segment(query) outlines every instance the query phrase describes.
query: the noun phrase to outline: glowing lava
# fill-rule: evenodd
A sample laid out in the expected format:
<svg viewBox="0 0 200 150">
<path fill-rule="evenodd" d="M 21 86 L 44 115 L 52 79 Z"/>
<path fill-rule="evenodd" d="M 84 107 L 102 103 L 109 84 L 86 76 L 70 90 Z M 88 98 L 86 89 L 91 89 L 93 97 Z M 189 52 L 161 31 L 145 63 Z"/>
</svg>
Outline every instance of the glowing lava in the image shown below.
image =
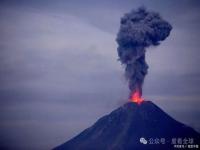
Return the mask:
<svg viewBox="0 0 200 150">
<path fill-rule="evenodd" d="M 131 102 L 134 102 L 138 104 L 141 104 L 144 100 L 141 96 L 141 94 L 139 90 L 137 90 L 131 94 L 130 99 Z"/>
</svg>

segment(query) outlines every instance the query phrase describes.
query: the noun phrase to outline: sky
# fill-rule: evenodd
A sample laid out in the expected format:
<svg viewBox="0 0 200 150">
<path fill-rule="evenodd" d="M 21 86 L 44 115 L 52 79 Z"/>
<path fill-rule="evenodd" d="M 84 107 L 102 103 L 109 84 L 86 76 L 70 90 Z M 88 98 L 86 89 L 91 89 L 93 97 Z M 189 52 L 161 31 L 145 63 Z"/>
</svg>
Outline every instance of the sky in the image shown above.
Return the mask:
<svg viewBox="0 0 200 150">
<path fill-rule="evenodd" d="M 200 54 L 199 49 L 200 45 L 199 38 L 200 32 L 199 28 L 200 24 L 200 2 L 197 0 L 170 0 L 166 1 L 146 0 L 84 0 L 84 2 L 80 0 L 59 0 L 55 1 L 51 0 L 5 0 L 1 0 L 0 3 L 0 148 L 28 150 L 47 150 L 67 141 L 94 123 L 97 119 L 128 102 L 128 95 L 129 91 L 127 82 L 124 76 L 124 68 L 118 60 L 117 50 L 116 35 L 119 29 L 120 19 L 124 14 L 143 5 L 149 10 L 157 11 L 166 20 L 172 24 L 173 28 L 169 37 L 158 46 L 148 48 L 146 55 L 147 62 L 149 66 L 149 70 L 144 82 L 143 91 L 143 97 L 147 100 L 152 101 L 175 119 L 184 123 L 200 131 L 200 73 L 199 66 Z"/>
</svg>

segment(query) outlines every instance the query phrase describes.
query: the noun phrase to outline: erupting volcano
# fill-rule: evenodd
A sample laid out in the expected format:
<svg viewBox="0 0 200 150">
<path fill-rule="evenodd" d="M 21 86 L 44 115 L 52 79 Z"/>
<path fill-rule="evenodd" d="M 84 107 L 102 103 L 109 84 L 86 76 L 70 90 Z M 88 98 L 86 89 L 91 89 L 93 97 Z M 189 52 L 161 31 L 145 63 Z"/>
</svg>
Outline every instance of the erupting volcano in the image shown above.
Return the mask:
<svg viewBox="0 0 200 150">
<path fill-rule="evenodd" d="M 174 150 L 174 145 L 170 143 L 173 138 L 194 138 L 194 144 L 198 144 L 200 140 L 200 134 L 191 128 L 175 120 L 168 115 L 153 103 L 149 101 L 144 101 L 139 105 L 135 103 L 131 102 L 127 103 L 113 111 L 109 114 L 102 117 L 94 124 L 90 127 L 86 129 L 78 135 L 65 143 L 55 148 L 54 150 Z M 165 144 L 150 144 L 150 139 L 155 139 L 157 138 L 161 138 L 165 139 Z M 146 145 L 141 141 L 141 137 L 146 140 Z"/>
<path fill-rule="evenodd" d="M 118 50 L 117 48 L 119 59 L 125 68 L 125 76 L 129 83 L 130 94 L 129 96 L 130 102 L 129 102 L 99 119 L 95 124 L 88 128 L 72 139 L 65 143 L 55 148 L 55 150 L 162 150 L 173 150 L 175 146 L 170 143 L 173 138 L 194 138 L 194 144 L 198 144 L 200 140 L 200 134 L 191 128 L 175 120 L 150 101 L 145 101 L 142 97 L 142 86 L 146 73 L 147 75 L 148 66 L 145 60 L 145 55 L 146 49 L 150 46 L 156 46 L 160 44 L 160 42 L 166 39 L 170 33 L 172 27 L 169 23 L 162 19 L 158 13 L 146 11 L 144 7 L 137 10 L 133 10 L 122 17 L 121 22 L 120 29 L 117 36 Z M 151 145 L 149 139 L 165 139 L 165 143 L 159 144 Z"/>
</svg>

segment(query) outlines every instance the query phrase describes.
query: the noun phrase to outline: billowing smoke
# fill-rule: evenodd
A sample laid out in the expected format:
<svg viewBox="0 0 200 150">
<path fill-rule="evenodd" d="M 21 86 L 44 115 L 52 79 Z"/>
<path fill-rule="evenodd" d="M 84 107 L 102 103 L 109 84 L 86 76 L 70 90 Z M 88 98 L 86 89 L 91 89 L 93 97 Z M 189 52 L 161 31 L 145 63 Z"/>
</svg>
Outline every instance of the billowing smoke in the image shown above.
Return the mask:
<svg viewBox="0 0 200 150">
<path fill-rule="evenodd" d="M 119 59 L 124 66 L 125 64 L 125 75 L 127 79 L 129 82 L 129 87 L 131 91 L 131 93 L 137 91 L 135 90 L 139 90 L 141 96 L 142 94 L 142 86 L 146 73 L 147 75 L 148 66 L 145 60 L 145 56 L 146 48 L 150 46 L 155 46 L 159 45 L 161 41 L 165 40 L 169 35 L 172 28 L 172 26 L 166 21 L 162 19 L 158 13 L 148 11 L 144 8 L 142 7 L 137 10 L 133 10 L 129 13 L 125 14 L 121 19 L 121 23 L 119 32 L 118 33 L 117 38 L 116 40 L 118 44 L 118 49 L 117 47 Z"/>
</svg>

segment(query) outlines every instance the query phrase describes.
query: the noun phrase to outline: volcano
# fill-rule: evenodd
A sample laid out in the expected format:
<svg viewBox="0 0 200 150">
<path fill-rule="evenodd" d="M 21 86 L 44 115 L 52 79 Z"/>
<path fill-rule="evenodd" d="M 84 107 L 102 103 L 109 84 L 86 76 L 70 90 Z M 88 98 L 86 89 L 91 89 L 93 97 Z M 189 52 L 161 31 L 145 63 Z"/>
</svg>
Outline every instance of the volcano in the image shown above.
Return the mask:
<svg viewBox="0 0 200 150">
<path fill-rule="evenodd" d="M 174 119 L 167 114 L 156 105 L 150 101 L 144 101 L 140 104 L 132 102 L 129 102 L 120 107 L 109 114 L 99 119 L 95 124 L 88 128 L 72 139 L 61 145 L 53 149 L 56 150 L 158 150 L 170 150 L 177 146 L 177 144 L 182 144 L 187 150 L 187 146 L 200 144 L 200 134 L 190 127 L 179 122 Z M 179 143 L 184 142 L 186 143 Z"/>
</svg>

